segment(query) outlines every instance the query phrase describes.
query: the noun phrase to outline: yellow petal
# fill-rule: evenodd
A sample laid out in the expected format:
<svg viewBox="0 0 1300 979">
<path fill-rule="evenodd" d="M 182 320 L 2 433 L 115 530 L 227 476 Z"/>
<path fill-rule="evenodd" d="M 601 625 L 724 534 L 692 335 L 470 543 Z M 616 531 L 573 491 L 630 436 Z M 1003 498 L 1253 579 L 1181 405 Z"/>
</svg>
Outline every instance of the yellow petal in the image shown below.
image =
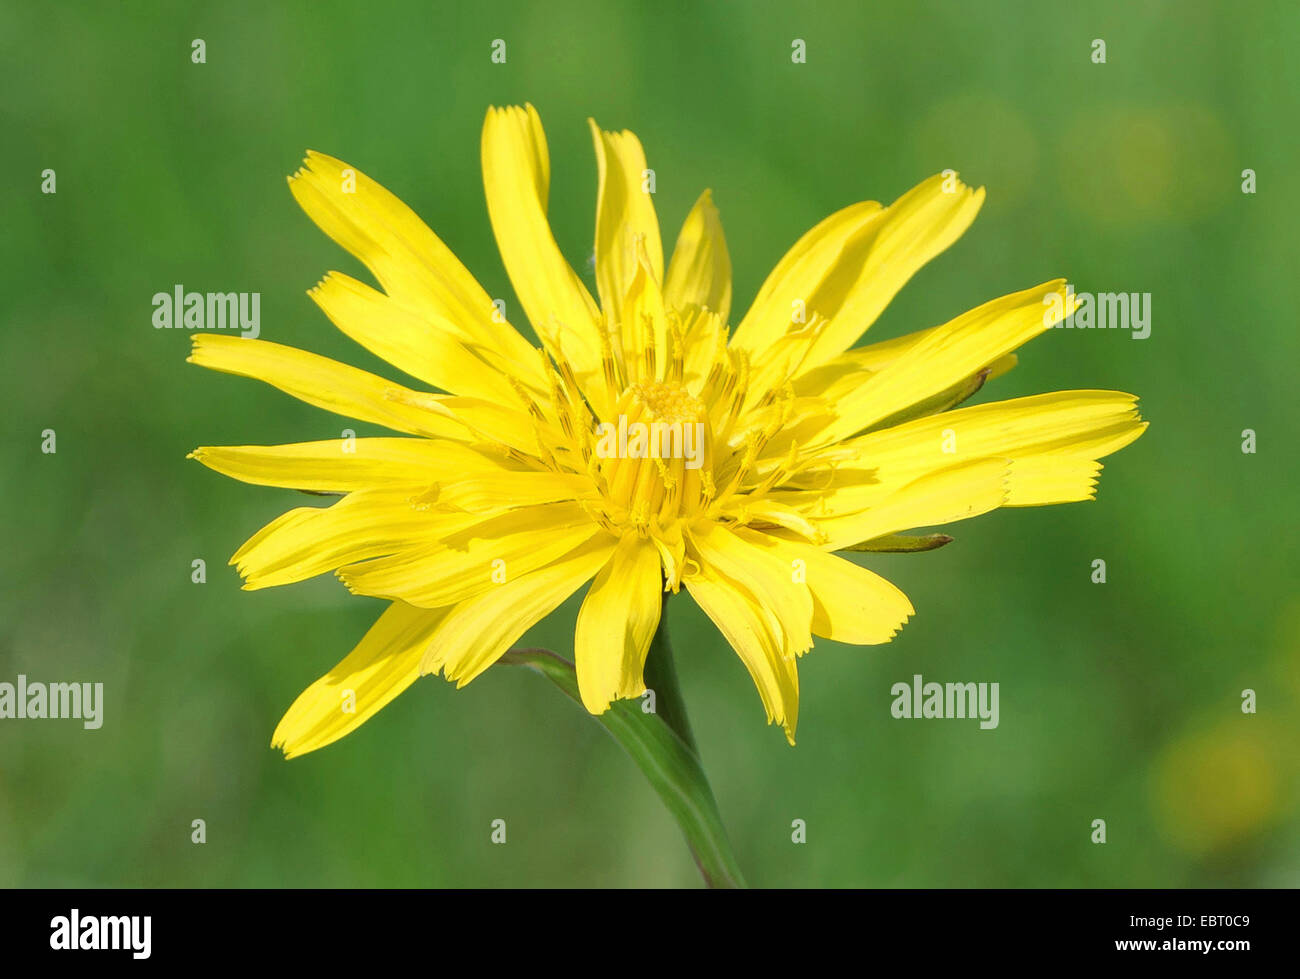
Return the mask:
<svg viewBox="0 0 1300 979">
<path fill-rule="evenodd" d="M 321 492 L 351 491 L 399 482 L 431 483 L 450 466 L 465 460 L 472 451 L 461 443 L 417 438 L 357 438 L 262 446 L 207 446 L 196 449 L 188 455 L 214 471 L 247 483 Z"/>
<path fill-rule="evenodd" d="M 663 380 L 669 367 L 670 355 L 668 325 L 659 284 L 653 277 L 642 248 L 640 262 L 629 286 L 622 308 L 621 325 L 618 332 L 625 361 L 644 364 L 644 373 L 637 371 L 638 376 Z M 653 371 L 645 361 L 646 355 L 653 356 Z"/>
<path fill-rule="evenodd" d="M 510 326 L 494 319 L 492 300 L 450 250 L 402 201 L 360 171 L 324 154 L 310 151 L 302 168 L 288 181 L 292 194 L 309 217 L 331 238 L 367 265 L 386 292 L 399 305 L 421 316 L 431 316 L 463 340 L 476 342 L 521 363 L 531 355 L 528 343 Z"/>
<path fill-rule="evenodd" d="M 596 280 L 603 310 L 618 314 L 639 265 L 638 252 L 643 246 L 655 284 L 663 282 L 663 253 L 659 227 L 651 195 L 644 188 L 647 166 L 642 146 L 634 133 L 602 131 L 593 120 L 589 119 L 598 167 L 598 193 L 595 238 Z"/>
<path fill-rule="evenodd" d="M 762 288 L 754 305 L 737 330 L 734 343 L 756 354 L 789 331 L 804 334 L 809 349 L 800 369 L 809 370 L 843 352 L 867 329 L 917 270 L 953 243 L 973 221 L 984 199 L 983 189 L 973 191 L 953 177 L 938 174 L 915 187 L 885 210 L 873 202 L 851 206 L 830 217 L 806 234 L 782 260 Z M 805 328 L 816 319 L 822 323 L 816 331 Z"/>
<path fill-rule="evenodd" d="M 576 549 L 550 565 L 493 587 L 457 605 L 448 616 L 421 664 L 421 673 L 443 672 L 447 679 L 462 687 L 487 669 L 530 628 L 554 610 L 599 571 L 616 547 L 612 536 L 603 535 Z"/>
<path fill-rule="evenodd" d="M 768 622 L 771 634 L 780 638 L 782 655 L 800 656 L 811 647 L 812 599 L 805 584 L 797 581 L 789 560 L 776 555 L 765 536 L 743 528 L 730 529 L 719 524 L 703 524 L 691 528 L 690 538 L 700 560 L 727 578 L 739 584 L 756 599 L 759 610 Z"/>
<path fill-rule="evenodd" d="M 414 490 L 410 487 L 375 489 L 354 492 L 328 507 L 301 507 L 287 512 L 261 529 L 238 550 L 230 561 L 245 579 L 245 590 L 255 590 L 304 580 L 348 564 L 428 543 L 470 521 L 465 515 L 416 510 L 410 503 Z"/>
<path fill-rule="evenodd" d="M 847 370 L 877 372 L 897 359 L 901 354 L 924 339 L 935 331 L 943 329 L 942 325 L 911 332 L 899 337 L 875 342 L 845 351 L 837 357 L 803 374 L 795 383 L 796 389 L 801 391 L 808 387 L 812 393 L 821 389 L 813 383 L 818 376 L 830 379 Z"/>
<path fill-rule="evenodd" d="M 740 523 L 752 525 L 759 521 L 789 530 L 816 543 L 822 539 L 821 532 L 803 513 L 791 506 L 765 498 L 753 503 L 749 502 L 749 496 L 735 496 L 717 504 L 717 515 L 731 518 Z"/>
<path fill-rule="evenodd" d="M 1062 311 L 1067 301 L 1064 280 L 1058 280 L 990 301 L 935 330 L 857 388 L 847 393 L 836 403 L 838 418 L 821 433 L 818 440 L 836 441 L 859 432 L 896 411 L 954 385 L 1007 354 L 1059 321 L 1053 310 Z M 1048 296 L 1059 298 L 1059 306 L 1044 304 Z"/>
<path fill-rule="evenodd" d="M 338 576 L 354 593 L 401 599 L 413 605 L 432 608 L 454 604 L 517 579 L 551 563 L 597 535 L 599 528 L 587 513 L 575 504 L 557 504 L 512 511 L 492 518 L 475 520 L 422 547 L 412 547 L 395 555 L 342 568 Z"/>
<path fill-rule="evenodd" d="M 831 323 L 818 334 L 803 365 L 805 371 L 832 358 L 852 346 L 916 272 L 952 244 L 966 231 L 980 210 L 985 196 L 983 188 L 974 191 L 951 175 L 937 174 L 913 188 L 892 204 L 871 226 L 846 244 L 833 271 L 828 274 L 808 300 L 808 310 L 826 317 Z"/>
<path fill-rule="evenodd" d="M 910 601 L 896 586 L 878 575 L 847 560 L 806 543 L 769 537 L 766 544 L 781 555 L 787 564 L 794 565 L 805 581 L 813 599 L 812 631 L 817 636 L 855 645 L 871 645 L 889 642 L 914 611 Z"/>
<path fill-rule="evenodd" d="M 838 401 L 843 395 L 867 382 L 872 376 L 896 361 L 904 352 L 945 327 L 936 326 L 895 338 L 852 349 L 810 370 L 804 372 L 791 384 L 798 395 L 817 395 L 833 403 Z M 987 380 L 992 380 L 1005 374 L 1017 364 L 1016 354 L 1009 354 L 991 364 Z"/>
<path fill-rule="evenodd" d="M 1055 392 L 961 408 L 858 437 L 845 443 L 862 465 L 877 469 L 882 475 L 935 469 L 958 460 L 994 455 L 1015 458 L 1043 453 L 1060 453 L 1097 459 L 1119 450 L 1137 438 L 1147 428 L 1138 415 L 1136 395 L 1099 389 Z"/>
<path fill-rule="evenodd" d="M 796 656 L 782 654 L 778 637 L 773 636 L 754 595 L 710 566 L 701 565 L 683 579 L 692 598 L 712 621 L 740 657 L 759 692 L 769 723 L 776 722 L 783 726 L 788 742 L 793 745 L 798 713 L 799 694 Z"/>
<path fill-rule="evenodd" d="M 1056 492 L 1031 488 L 1031 480 L 1050 479 L 1053 468 L 1075 499 L 1087 499 L 1098 467 L 1095 461 L 1133 442 L 1147 427 L 1137 413 L 1135 396 L 1118 392 L 1085 390 L 1057 392 L 953 410 L 861 436 L 840 445 L 839 460 L 817 491 L 775 492 L 773 497 L 792 506 L 815 505 L 818 515 L 842 515 L 873 506 L 922 474 L 950 467 L 955 462 L 991 457 L 1015 459 L 1007 505 L 1034 505 L 1028 501 Z"/>
<path fill-rule="evenodd" d="M 878 202 L 861 202 L 835 212 L 804 234 L 783 257 L 763 283 L 753 303 L 734 333 L 731 344 L 756 354 L 762 351 L 797 324 L 793 322 L 796 301 L 808 310 L 807 303 L 825 277 L 832 273 L 846 244 L 880 217 L 882 209 Z"/>
<path fill-rule="evenodd" d="M 702 307 L 696 307 L 682 316 L 682 332 L 685 344 L 684 378 L 692 385 L 692 389 L 697 391 L 725 349 L 727 337 L 724 321 L 720 315 Z"/>
<path fill-rule="evenodd" d="M 589 475 L 555 472 L 516 472 L 503 469 L 485 470 L 460 478 L 441 480 L 422 497 L 422 501 L 437 504 L 442 507 L 474 511 L 499 510 L 505 507 L 529 507 L 598 497 L 593 481 Z"/>
<path fill-rule="evenodd" d="M 580 279 L 564 259 L 550 229 L 546 214 L 549 189 L 549 160 L 544 132 L 534 107 L 489 108 L 485 121 L 481 144 L 482 167 L 489 214 L 502 259 L 515 291 L 540 339 L 552 350 L 562 350 L 579 373 L 593 372 L 600 367 L 599 314 L 596 305 Z"/>
<path fill-rule="evenodd" d="M 439 395 L 394 388 L 387 396 L 403 405 L 434 416 L 440 420 L 454 422 L 454 428 L 463 438 L 488 447 L 507 447 L 534 458 L 539 454 L 538 432 L 542 434 L 547 445 L 554 445 L 557 439 L 553 425 L 522 413 L 517 407 L 483 399 L 452 395 Z"/>
<path fill-rule="evenodd" d="M 672 522 L 651 535 L 651 540 L 659 554 L 666 588 L 675 594 L 679 591 L 682 577 L 686 570 L 686 543 L 680 522 Z"/>
<path fill-rule="evenodd" d="M 1007 482 L 1007 498 L 1003 506 L 1014 507 L 1033 506 L 1090 500 L 1095 497 L 1097 480 L 1103 466 L 1090 458 L 1059 455 L 1040 455 L 1012 460 Z"/>
<path fill-rule="evenodd" d="M 659 553 L 651 542 L 630 534 L 625 537 L 592 583 L 578 615 L 575 638 L 575 663 L 579 688 L 584 705 L 592 715 L 604 713 L 614 699 L 640 697 L 645 691 L 643 670 L 647 653 L 660 619 L 663 593 L 663 576 Z"/>
<path fill-rule="evenodd" d="M 451 418 L 397 400 L 404 397 L 412 401 L 421 397 L 439 400 L 436 396 L 420 394 L 362 370 L 298 349 L 261 340 L 219 335 L 195 335 L 189 362 L 220 371 L 261 380 L 304 402 L 347 417 L 383 425 L 393 430 L 430 437 L 467 438 L 465 426 Z"/>
<path fill-rule="evenodd" d="M 719 213 L 709 190 L 705 190 L 689 213 L 679 233 L 669 264 L 664 291 L 665 301 L 671 308 L 684 311 L 692 307 L 706 308 L 717 314 L 723 324 L 729 315 L 732 295 L 732 268 Z"/>
<path fill-rule="evenodd" d="M 819 525 L 829 538 L 826 549 L 834 550 L 884 535 L 919 527 L 940 525 L 985 513 L 1004 505 L 1008 498 L 1007 481 L 1011 463 L 1004 459 L 982 459 L 952 466 L 929 473 L 903 487 L 874 506 L 862 512 L 824 521 Z"/>
<path fill-rule="evenodd" d="M 416 609 L 396 601 L 376 622 L 348 656 L 327 674 L 316 681 L 295 700 L 273 733 L 272 746 L 282 748 L 288 758 L 308 753 L 339 739 L 361 725 L 404 690 L 419 676 L 419 663 L 426 647 L 449 610 Z"/>
<path fill-rule="evenodd" d="M 349 276 L 334 271 L 309 291 L 309 295 L 341 331 L 381 358 L 423 382 L 452 393 L 501 402 L 524 410 L 509 378 L 545 394 L 535 355 L 512 363 L 484 347 L 456 336 L 446 325 L 403 307 L 392 299 Z"/>
</svg>

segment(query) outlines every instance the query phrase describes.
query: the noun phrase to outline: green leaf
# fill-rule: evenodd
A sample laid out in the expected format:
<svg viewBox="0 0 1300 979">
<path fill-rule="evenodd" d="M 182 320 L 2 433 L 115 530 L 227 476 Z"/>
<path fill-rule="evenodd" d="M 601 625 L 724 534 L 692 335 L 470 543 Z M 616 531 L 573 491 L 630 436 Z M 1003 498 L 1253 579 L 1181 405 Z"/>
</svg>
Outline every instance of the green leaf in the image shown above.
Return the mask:
<svg viewBox="0 0 1300 979">
<path fill-rule="evenodd" d="M 952 542 L 954 538 L 944 534 L 937 533 L 917 536 L 893 534 L 879 537 L 838 549 L 842 551 L 902 553 L 922 552 L 936 549 Z"/>
<path fill-rule="evenodd" d="M 639 701 L 618 700 L 603 714 L 592 717 L 603 726 L 634 760 L 681 827 L 701 874 L 709 887 L 745 887 L 738 867 L 709 784 L 695 751 L 656 713 L 643 713 Z M 512 649 L 499 660 L 501 664 L 526 666 L 541 673 L 581 706 L 574 664 L 547 649 Z"/>
</svg>

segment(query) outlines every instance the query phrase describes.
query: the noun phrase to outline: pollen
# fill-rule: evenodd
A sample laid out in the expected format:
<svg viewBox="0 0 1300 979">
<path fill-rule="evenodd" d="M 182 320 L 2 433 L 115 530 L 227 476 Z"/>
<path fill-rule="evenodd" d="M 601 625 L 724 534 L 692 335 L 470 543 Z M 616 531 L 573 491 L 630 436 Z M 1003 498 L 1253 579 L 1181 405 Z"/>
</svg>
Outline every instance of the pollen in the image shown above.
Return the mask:
<svg viewBox="0 0 1300 979">
<path fill-rule="evenodd" d="M 708 414 L 703 403 L 678 384 L 648 380 L 628 386 L 615 403 L 614 417 L 601 422 L 596 429 L 596 454 L 599 459 L 599 476 L 604 489 L 603 515 L 609 524 L 621 530 L 635 530 L 642 536 L 650 536 L 699 511 L 704 501 L 702 490 L 711 460 Z"/>
<path fill-rule="evenodd" d="M 640 404 L 649 418 L 667 424 L 696 422 L 702 420 L 704 413 L 704 405 L 680 386 L 656 381 L 656 382 L 634 384 L 627 392 L 635 403 Z"/>
</svg>

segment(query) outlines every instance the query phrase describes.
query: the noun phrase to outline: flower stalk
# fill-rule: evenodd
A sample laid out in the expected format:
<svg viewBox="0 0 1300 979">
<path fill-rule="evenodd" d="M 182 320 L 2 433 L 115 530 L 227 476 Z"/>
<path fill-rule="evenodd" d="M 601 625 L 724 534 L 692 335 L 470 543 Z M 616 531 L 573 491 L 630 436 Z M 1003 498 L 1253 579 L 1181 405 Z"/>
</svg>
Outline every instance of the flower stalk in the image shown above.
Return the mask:
<svg viewBox="0 0 1300 979">
<path fill-rule="evenodd" d="M 668 593 L 664 594 L 659 622 L 650 645 L 643 673 L 647 689 L 653 692 L 656 712 L 697 757 L 699 752 L 686 710 L 677 675 L 667 626 Z"/>
<path fill-rule="evenodd" d="M 701 764 L 677 680 L 667 629 L 666 616 L 662 614 L 646 662 L 645 674 L 648 688 L 654 691 L 655 712 L 645 711 L 643 701 L 618 700 L 604 713 L 594 717 L 624 749 L 646 777 L 680 827 L 707 887 L 736 888 L 745 886 L 711 788 Z M 535 648 L 517 648 L 504 654 L 499 663 L 531 667 L 557 685 L 571 699 L 581 705 L 574 664 L 552 651 Z"/>
</svg>

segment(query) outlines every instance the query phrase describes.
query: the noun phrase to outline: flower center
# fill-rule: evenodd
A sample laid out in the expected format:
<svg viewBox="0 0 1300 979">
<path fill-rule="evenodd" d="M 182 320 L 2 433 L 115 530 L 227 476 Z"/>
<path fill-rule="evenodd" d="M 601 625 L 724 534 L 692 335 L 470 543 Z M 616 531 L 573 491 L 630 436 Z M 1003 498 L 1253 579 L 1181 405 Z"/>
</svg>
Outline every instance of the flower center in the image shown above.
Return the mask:
<svg viewBox="0 0 1300 979">
<path fill-rule="evenodd" d="M 652 381 L 635 383 L 625 389 L 615 405 L 614 417 L 596 426 L 596 451 L 608 506 L 606 515 L 616 524 L 647 529 L 654 525 L 663 526 L 684 513 L 690 514 L 700 506 L 702 487 L 711 487 L 711 439 L 705 406 L 682 387 L 671 382 Z"/>
</svg>

